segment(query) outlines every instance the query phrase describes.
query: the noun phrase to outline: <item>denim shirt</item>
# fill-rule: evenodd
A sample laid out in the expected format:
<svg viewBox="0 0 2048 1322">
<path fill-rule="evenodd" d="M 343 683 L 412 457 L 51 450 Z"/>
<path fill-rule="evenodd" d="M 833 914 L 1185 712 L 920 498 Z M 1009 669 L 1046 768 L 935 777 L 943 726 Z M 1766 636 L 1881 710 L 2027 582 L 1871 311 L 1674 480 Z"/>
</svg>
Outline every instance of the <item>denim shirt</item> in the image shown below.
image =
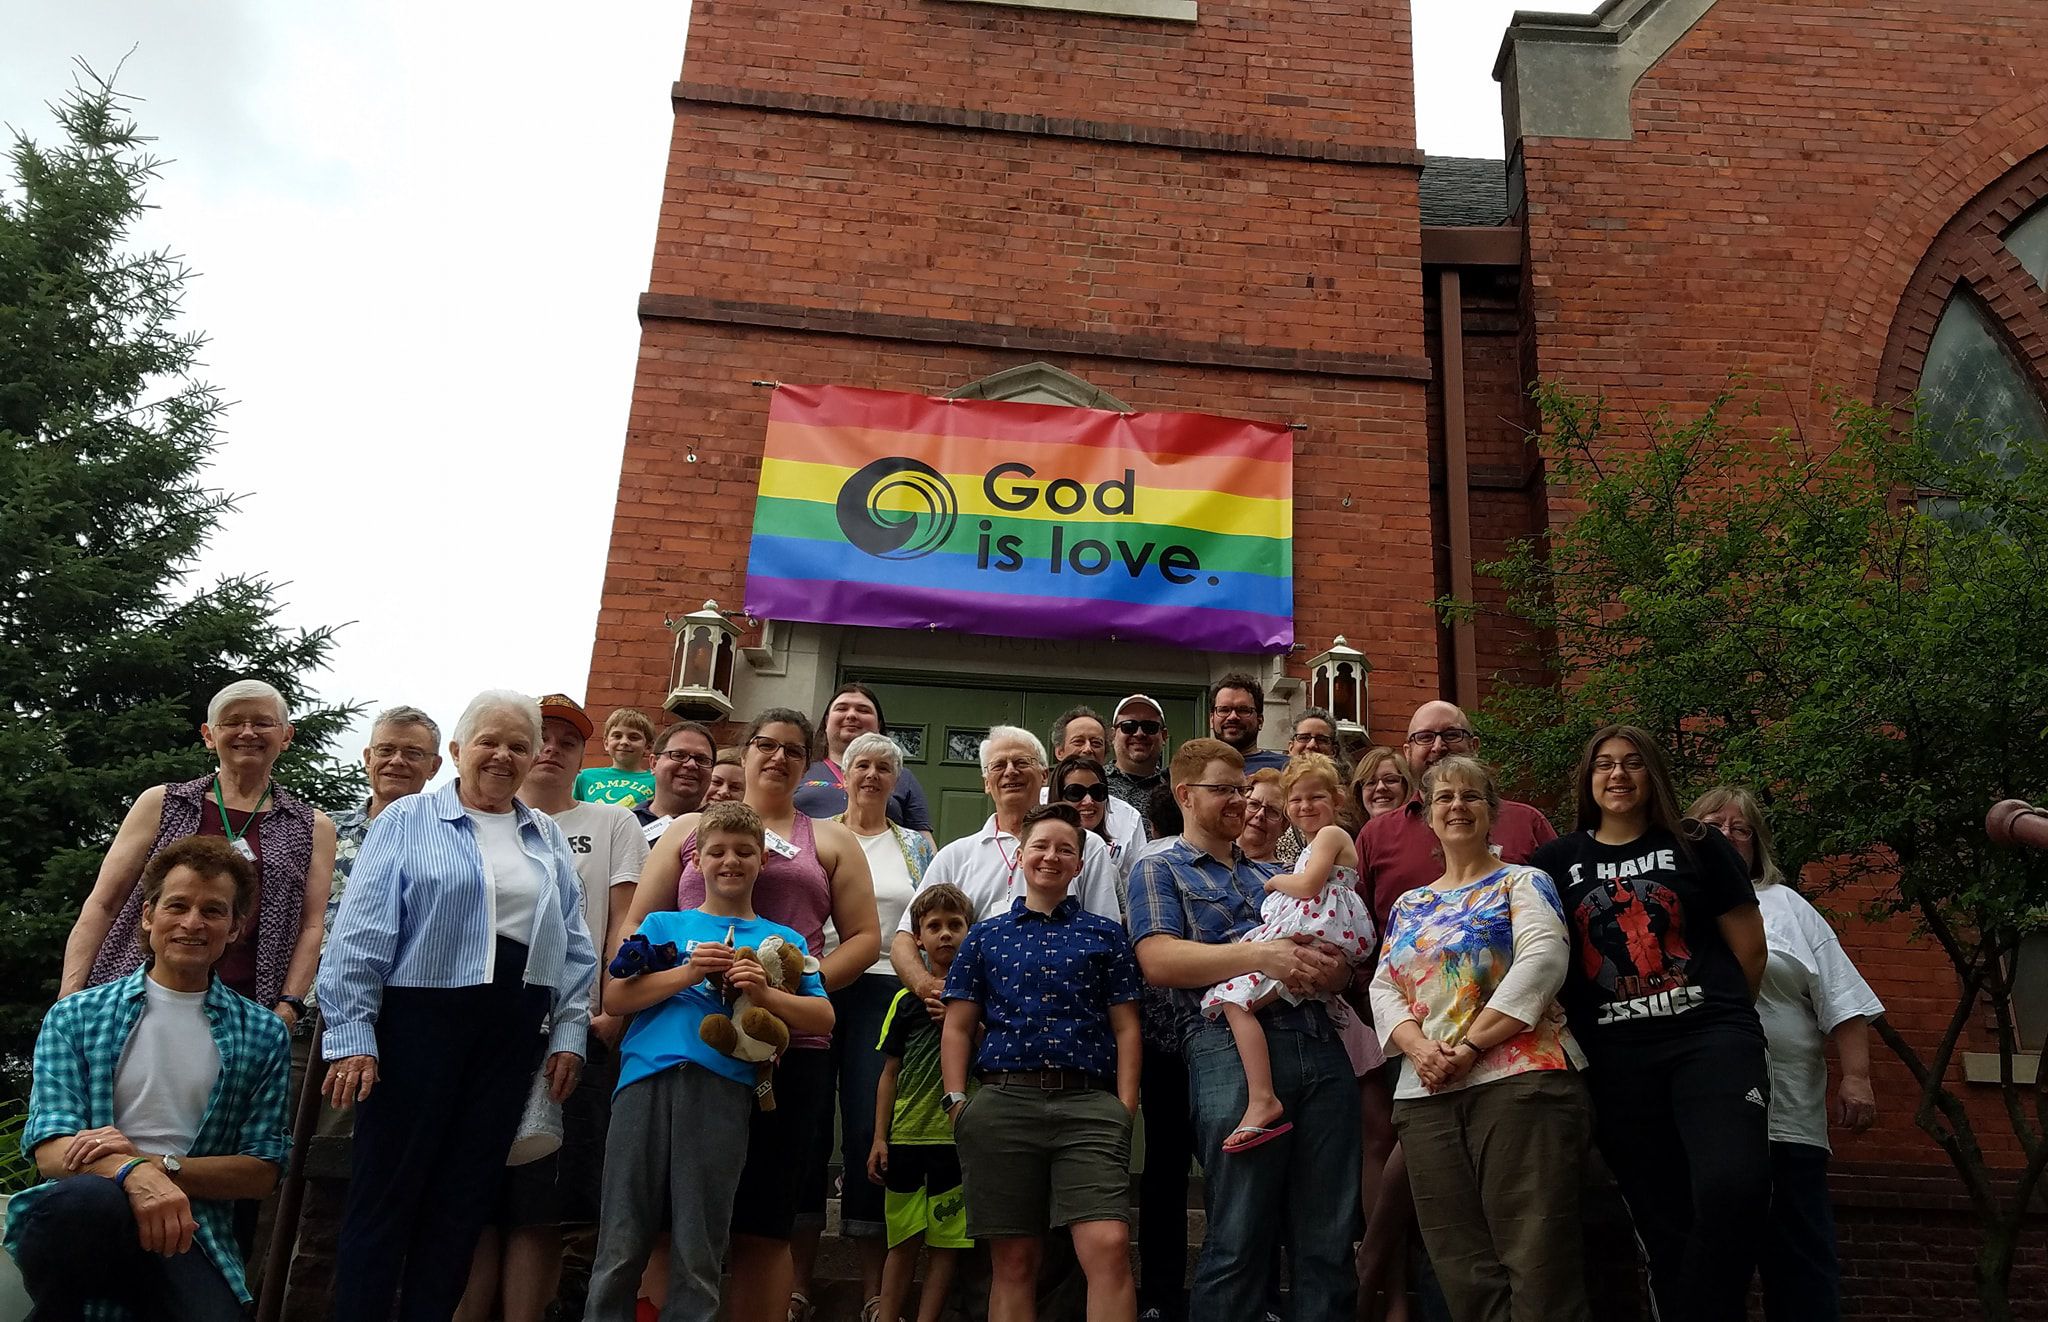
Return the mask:
<svg viewBox="0 0 2048 1322">
<path fill-rule="evenodd" d="M 1129 931 L 1134 947 L 1150 935 L 1165 935 L 1209 945 L 1237 941 L 1260 923 L 1265 879 L 1279 871 L 1278 865 L 1253 861 L 1232 845 L 1232 860 L 1228 865 L 1179 837 L 1164 847 L 1139 859 L 1129 883 Z M 1269 1028 L 1285 1028 L 1322 1038 L 1336 1035 L 1323 1004 L 1312 999 L 1293 1006 L 1278 997 L 1259 1016 Z M 1201 1025 L 1200 1002 L 1206 988 L 1174 988 L 1167 991 L 1179 1019 L 1182 1041 Z"/>
<path fill-rule="evenodd" d="M 355 862 L 319 974 L 318 993 L 325 1025 L 324 1058 L 377 1054 L 375 1027 L 384 987 L 458 988 L 491 982 L 495 963 L 495 893 L 490 886 L 472 823 L 452 782 L 436 790 L 397 800 L 372 821 Z M 550 1052 L 584 1053 L 596 957 L 581 906 L 581 885 L 567 841 L 552 819 L 514 801 L 520 844 L 545 878 L 529 940 L 524 982 L 552 989 Z"/>
</svg>

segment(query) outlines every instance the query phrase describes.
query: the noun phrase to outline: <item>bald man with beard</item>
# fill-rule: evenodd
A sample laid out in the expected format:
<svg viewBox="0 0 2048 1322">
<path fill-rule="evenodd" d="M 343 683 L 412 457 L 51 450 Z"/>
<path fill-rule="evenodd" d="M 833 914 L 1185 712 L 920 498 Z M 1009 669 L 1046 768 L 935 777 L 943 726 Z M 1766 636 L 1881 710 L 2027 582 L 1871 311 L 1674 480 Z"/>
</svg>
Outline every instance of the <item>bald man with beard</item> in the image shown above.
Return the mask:
<svg viewBox="0 0 2048 1322">
<path fill-rule="evenodd" d="M 1443 874 L 1443 866 L 1419 791 L 1400 809 L 1366 822 L 1356 837 L 1362 891 L 1382 932 L 1394 901 L 1410 890 L 1436 882 Z M 1448 755 L 1479 756 L 1480 740 L 1462 710 L 1447 701 L 1431 701 L 1419 707 L 1411 719 L 1401 753 L 1418 781 L 1431 765 Z M 1524 802 L 1503 799 L 1489 839 L 1504 862 L 1524 863 L 1536 847 L 1557 837 L 1553 827 L 1540 811 Z"/>
</svg>

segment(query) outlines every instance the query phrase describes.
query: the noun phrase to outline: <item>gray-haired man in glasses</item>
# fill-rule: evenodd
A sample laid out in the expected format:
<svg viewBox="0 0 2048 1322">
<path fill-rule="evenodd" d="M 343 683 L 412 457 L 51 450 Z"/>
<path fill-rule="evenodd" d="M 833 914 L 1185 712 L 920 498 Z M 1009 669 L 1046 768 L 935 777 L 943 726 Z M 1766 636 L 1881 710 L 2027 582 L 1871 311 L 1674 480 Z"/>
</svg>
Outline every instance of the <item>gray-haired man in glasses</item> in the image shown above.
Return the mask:
<svg viewBox="0 0 2048 1322">
<path fill-rule="evenodd" d="M 370 796 L 361 806 L 334 815 L 337 840 L 333 876 L 326 909 L 326 931 L 332 930 L 353 863 L 372 820 L 394 801 L 420 792 L 441 768 L 440 728 L 424 711 L 411 705 L 396 705 L 378 713 L 362 756 L 370 787 Z M 322 946 L 324 952 L 326 937 L 323 931 Z"/>
</svg>

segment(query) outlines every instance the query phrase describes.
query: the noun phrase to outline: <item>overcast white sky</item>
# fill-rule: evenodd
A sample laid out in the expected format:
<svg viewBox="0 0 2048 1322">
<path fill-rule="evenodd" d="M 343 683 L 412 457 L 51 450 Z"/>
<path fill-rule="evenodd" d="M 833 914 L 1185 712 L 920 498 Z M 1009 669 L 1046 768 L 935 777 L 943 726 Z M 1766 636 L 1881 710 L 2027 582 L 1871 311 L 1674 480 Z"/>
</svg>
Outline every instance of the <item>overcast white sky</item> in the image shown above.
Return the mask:
<svg viewBox="0 0 2048 1322">
<path fill-rule="evenodd" d="M 68 89 L 74 55 L 108 72 L 126 57 L 120 83 L 168 161 L 144 241 L 174 247 L 200 276 L 188 287 L 187 323 L 211 337 L 204 374 L 232 399 L 215 482 L 246 497 L 210 549 L 201 572 L 260 571 L 282 581 L 291 623 L 347 623 L 321 689 L 335 700 L 419 703 L 447 725 L 480 686 L 583 693 L 638 345 L 634 301 L 646 282 L 688 10 L 686 0 L 615 0 L 573 7 L 522 0 L 311 5 L 245 0 L 0 0 L 0 123 L 43 140 L 52 132 L 42 105 Z M 1491 66 L 1515 5 L 1504 0 L 1417 0 L 1414 19 L 1421 146 L 1436 154 L 1500 155 L 1502 135 Z M 1596 0 L 1544 0 L 1541 9 L 1590 11 Z"/>
</svg>

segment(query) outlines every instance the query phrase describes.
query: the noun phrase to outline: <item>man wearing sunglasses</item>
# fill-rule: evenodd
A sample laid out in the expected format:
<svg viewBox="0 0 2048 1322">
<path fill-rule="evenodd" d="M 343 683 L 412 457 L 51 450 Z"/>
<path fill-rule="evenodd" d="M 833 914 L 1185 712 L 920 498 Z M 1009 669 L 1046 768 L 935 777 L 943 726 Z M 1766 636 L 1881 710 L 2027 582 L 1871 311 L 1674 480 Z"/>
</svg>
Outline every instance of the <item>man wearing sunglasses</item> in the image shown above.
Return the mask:
<svg viewBox="0 0 2048 1322">
<path fill-rule="evenodd" d="M 1153 791 L 1168 782 L 1164 756 L 1169 743 L 1161 706 L 1147 695 L 1133 694 L 1120 702 L 1111 718 L 1114 759 L 1106 772 L 1112 796 L 1141 814 Z"/>
</svg>

